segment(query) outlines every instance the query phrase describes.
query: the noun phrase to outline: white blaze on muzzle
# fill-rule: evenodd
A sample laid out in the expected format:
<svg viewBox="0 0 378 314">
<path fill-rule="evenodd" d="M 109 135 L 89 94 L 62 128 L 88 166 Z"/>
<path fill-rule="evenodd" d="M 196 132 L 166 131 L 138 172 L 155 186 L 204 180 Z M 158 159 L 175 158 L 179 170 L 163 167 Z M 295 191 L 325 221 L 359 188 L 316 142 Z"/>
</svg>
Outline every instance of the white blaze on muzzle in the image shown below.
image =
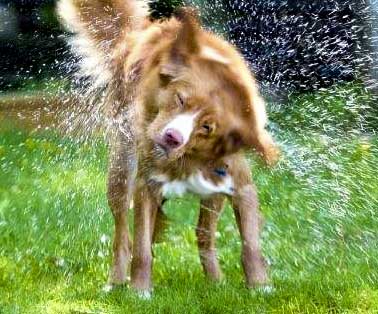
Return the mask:
<svg viewBox="0 0 378 314">
<path fill-rule="evenodd" d="M 185 145 L 189 140 L 192 132 L 194 128 L 194 123 L 195 119 L 198 115 L 198 111 L 197 113 L 185 113 L 179 114 L 170 121 L 165 127 L 162 132 L 162 134 L 166 134 L 164 133 L 169 129 L 173 129 L 177 131 L 182 135 L 183 139 L 183 145 Z"/>
</svg>

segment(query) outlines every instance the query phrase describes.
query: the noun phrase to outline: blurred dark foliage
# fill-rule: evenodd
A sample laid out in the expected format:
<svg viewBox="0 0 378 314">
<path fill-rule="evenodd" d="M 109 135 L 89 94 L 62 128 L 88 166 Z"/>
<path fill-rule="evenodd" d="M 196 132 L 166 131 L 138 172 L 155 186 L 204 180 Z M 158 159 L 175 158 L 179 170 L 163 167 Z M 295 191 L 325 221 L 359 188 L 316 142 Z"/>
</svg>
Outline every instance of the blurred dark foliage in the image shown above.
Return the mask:
<svg viewBox="0 0 378 314">
<path fill-rule="evenodd" d="M 184 5 L 184 0 L 151 0 L 147 3 L 149 3 L 151 17 L 154 19 L 167 18 L 171 16 L 176 8 Z"/>
<path fill-rule="evenodd" d="M 283 0 L 249 1 L 235 0 L 218 0 L 215 5 L 222 4 L 223 12 L 222 23 L 231 40 L 238 46 L 254 70 L 259 81 L 273 90 L 287 92 L 291 90 L 310 90 L 331 85 L 337 81 L 354 79 L 356 75 L 364 74 L 370 63 L 369 41 L 371 28 L 368 8 L 365 2 L 357 0 L 327 0 L 305 1 Z M 68 73 L 63 62 L 71 57 L 65 43 L 63 33 L 55 14 L 55 0 L 0 0 L 0 17 L 8 28 L 8 34 L 0 34 L 0 90 L 4 90 L 21 87 L 33 80 L 38 80 L 52 76 L 63 77 Z M 150 0 L 151 16 L 156 19 L 170 16 L 175 8 L 183 4 L 185 0 Z M 4 16 L 14 23 L 9 24 Z M 207 0 L 202 3 L 212 4 Z"/>
<path fill-rule="evenodd" d="M 255 1 L 231 0 L 225 0 L 224 3 L 231 14 L 227 28 L 231 41 L 238 46 L 255 71 L 259 81 L 266 83 L 270 87 L 285 93 L 289 90 L 312 90 L 332 85 L 336 81 L 352 80 L 357 76 L 365 75 L 370 63 L 370 13 L 368 5 L 363 1 L 327 0 L 305 1 L 277 0 Z"/>
<path fill-rule="evenodd" d="M 0 60 L 0 90 L 6 90 L 19 88 L 29 84 L 33 81 L 49 78 L 52 76 L 59 76 L 63 75 L 62 65 L 65 59 L 65 55 L 68 51 L 64 39 L 62 35 L 62 31 L 55 15 L 55 1 L 51 0 L 0 0 L 0 11 L 2 11 L 3 21 L 2 26 L 7 34 L 0 37 L 0 53 L 2 57 Z"/>
</svg>

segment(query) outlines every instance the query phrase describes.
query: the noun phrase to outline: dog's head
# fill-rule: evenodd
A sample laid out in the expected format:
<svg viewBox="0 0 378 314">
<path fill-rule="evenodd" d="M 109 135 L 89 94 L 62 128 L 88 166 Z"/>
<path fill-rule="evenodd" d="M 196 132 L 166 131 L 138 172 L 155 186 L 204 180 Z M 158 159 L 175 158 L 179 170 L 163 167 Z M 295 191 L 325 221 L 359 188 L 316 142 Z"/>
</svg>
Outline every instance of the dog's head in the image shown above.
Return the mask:
<svg viewBox="0 0 378 314">
<path fill-rule="evenodd" d="M 173 80 L 165 86 L 159 87 L 155 98 L 158 108 L 156 115 L 148 128 L 148 136 L 155 144 L 157 149 L 163 151 L 168 158 L 177 158 L 184 154 L 193 155 L 202 159 L 216 158 L 233 153 L 244 147 L 252 146 L 254 141 L 251 130 L 251 114 L 248 110 L 248 98 L 241 85 L 236 84 L 231 80 L 227 81 L 227 70 L 220 65 L 212 64 L 212 62 L 197 60 L 190 69 L 182 69 L 182 76 L 177 81 Z"/>
<path fill-rule="evenodd" d="M 205 160 L 214 159 L 237 152 L 241 149 L 253 147 L 269 162 L 275 158 L 276 151 L 274 143 L 265 129 L 266 117 L 264 104 L 258 93 L 256 85 L 246 66 L 234 48 L 222 40 L 201 30 L 194 16 L 183 9 L 179 16 L 180 25 L 175 38 L 168 43 L 163 44 L 153 63 L 155 67 L 144 88 L 145 92 L 144 100 L 146 104 L 149 120 L 147 127 L 148 138 L 154 143 L 154 151 L 159 158 L 176 159 L 184 155 L 191 157 Z"/>
</svg>

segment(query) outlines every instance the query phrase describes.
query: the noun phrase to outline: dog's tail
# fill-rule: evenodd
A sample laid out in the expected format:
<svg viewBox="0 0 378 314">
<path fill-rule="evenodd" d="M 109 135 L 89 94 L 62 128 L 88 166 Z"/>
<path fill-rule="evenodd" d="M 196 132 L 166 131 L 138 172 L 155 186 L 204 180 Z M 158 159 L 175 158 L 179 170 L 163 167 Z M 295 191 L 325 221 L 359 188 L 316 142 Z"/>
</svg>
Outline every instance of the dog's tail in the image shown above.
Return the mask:
<svg viewBox="0 0 378 314">
<path fill-rule="evenodd" d="M 106 81 L 109 77 L 109 67 L 112 63 L 110 59 L 114 57 L 115 50 L 120 51 L 119 45 L 128 45 L 124 42 L 125 34 L 142 27 L 146 21 L 146 17 L 148 17 L 148 8 L 147 1 L 135 0 L 58 0 L 57 12 L 63 23 L 70 32 L 74 33 L 72 41 L 73 51 L 82 58 L 81 70 L 83 75 L 96 78 L 101 81 Z"/>
<path fill-rule="evenodd" d="M 136 0 L 59 0 L 57 8 L 58 14 L 62 19 L 68 30 L 85 37 L 95 45 L 102 49 L 110 49 L 116 45 L 117 41 L 121 39 L 124 32 L 128 32 L 141 26 L 148 15 L 148 6 L 146 1 Z"/>
</svg>

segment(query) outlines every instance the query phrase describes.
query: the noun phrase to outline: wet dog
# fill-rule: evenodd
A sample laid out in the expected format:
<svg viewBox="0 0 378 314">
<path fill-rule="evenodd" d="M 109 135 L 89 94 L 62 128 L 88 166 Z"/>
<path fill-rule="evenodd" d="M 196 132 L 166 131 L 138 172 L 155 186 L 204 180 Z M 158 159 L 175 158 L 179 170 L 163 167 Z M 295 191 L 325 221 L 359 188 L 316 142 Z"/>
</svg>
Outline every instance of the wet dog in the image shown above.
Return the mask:
<svg viewBox="0 0 378 314">
<path fill-rule="evenodd" d="M 258 244 L 257 196 L 251 181 L 247 164 L 240 152 L 244 149 L 254 149 L 270 164 L 277 158 L 277 150 L 272 139 L 265 129 L 266 119 L 265 106 L 258 92 L 256 84 L 244 61 L 234 47 L 219 37 L 202 29 L 193 10 L 186 8 L 178 10 L 172 18 L 162 21 L 151 21 L 143 1 L 121 0 L 60 0 L 58 12 L 70 30 L 75 33 L 74 45 L 83 58 L 81 63 L 82 73 L 92 77 L 93 85 L 105 86 L 102 91 L 108 114 L 112 121 L 110 141 L 110 160 L 108 186 L 108 199 L 115 221 L 114 252 L 110 283 L 123 284 L 127 277 L 127 266 L 131 260 L 131 286 L 141 292 L 148 292 L 152 286 L 151 278 L 152 258 L 151 249 L 155 225 L 159 225 L 160 207 L 165 196 L 190 192 L 202 196 L 199 224 L 197 231 L 201 260 L 205 271 L 212 279 L 220 279 L 220 272 L 214 251 L 216 221 L 226 194 L 231 198 L 243 241 L 242 257 L 247 283 L 251 286 L 265 282 L 266 274 Z M 236 175 L 222 177 L 223 172 L 208 174 L 206 169 L 212 169 L 209 164 L 218 162 L 226 156 L 232 156 L 230 171 Z M 127 223 L 127 211 L 133 198 L 134 204 L 134 231 L 133 248 L 130 242 Z M 220 184 L 227 178 L 232 185 Z"/>
</svg>

